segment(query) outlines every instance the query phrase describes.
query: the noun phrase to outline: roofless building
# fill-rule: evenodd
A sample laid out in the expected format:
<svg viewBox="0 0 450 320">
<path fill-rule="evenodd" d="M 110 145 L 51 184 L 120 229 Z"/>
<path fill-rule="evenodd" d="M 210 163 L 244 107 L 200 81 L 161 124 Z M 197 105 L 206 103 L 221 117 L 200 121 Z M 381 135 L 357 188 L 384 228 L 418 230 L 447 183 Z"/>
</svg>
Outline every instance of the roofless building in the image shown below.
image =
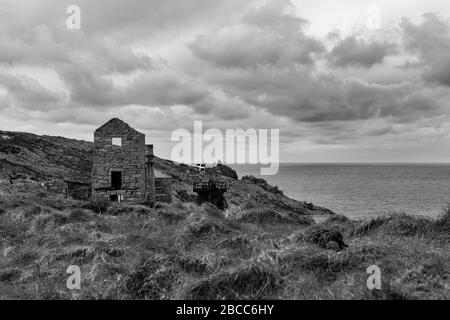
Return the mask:
<svg viewBox="0 0 450 320">
<path fill-rule="evenodd" d="M 145 135 L 132 128 L 128 124 L 117 118 L 113 118 L 94 131 L 94 143 L 92 177 L 92 200 L 105 200 L 123 202 L 121 201 L 129 202 L 151 204 L 155 204 L 155 175 L 153 157 L 153 145 L 149 144 L 145 145 Z M 170 197 L 170 189 L 165 197 L 159 197 L 165 201 Z"/>
</svg>

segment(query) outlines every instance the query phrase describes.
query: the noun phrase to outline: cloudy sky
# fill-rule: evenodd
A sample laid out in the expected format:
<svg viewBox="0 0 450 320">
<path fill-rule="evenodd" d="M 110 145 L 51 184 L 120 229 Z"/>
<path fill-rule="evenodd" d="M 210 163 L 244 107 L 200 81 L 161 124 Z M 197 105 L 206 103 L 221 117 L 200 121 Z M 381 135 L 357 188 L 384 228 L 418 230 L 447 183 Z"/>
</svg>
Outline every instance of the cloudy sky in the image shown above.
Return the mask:
<svg viewBox="0 0 450 320">
<path fill-rule="evenodd" d="M 171 148 L 170 134 L 176 128 L 192 128 L 193 120 L 203 120 L 205 128 L 280 128 L 280 160 L 286 162 L 450 162 L 450 0 L 346 0 L 342 1 L 322 0 L 309 1 L 297 0 L 225 0 L 221 1 L 201 0 L 142 1 L 136 0 L 32 1 L 0 0 L 0 129 L 55 135 L 92 140 L 92 131 L 112 117 L 119 117 L 148 135 L 157 155 L 169 157 Z M 66 27 L 67 7 L 73 4 L 81 8 L 81 30 L 70 30 Z M 374 22 L 373 5 L 380 10 L 379 29 Z"/>
</svg>

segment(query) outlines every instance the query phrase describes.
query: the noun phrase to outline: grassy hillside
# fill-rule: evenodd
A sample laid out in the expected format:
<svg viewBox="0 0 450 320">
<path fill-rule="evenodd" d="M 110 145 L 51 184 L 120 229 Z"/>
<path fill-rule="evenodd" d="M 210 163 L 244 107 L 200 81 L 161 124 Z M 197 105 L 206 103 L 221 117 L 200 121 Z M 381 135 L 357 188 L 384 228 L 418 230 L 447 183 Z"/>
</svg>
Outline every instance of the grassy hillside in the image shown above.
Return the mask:
<svg viewBox="0 0 450 320">
<path fill-rule="evenodd" d="M 34 184 L 12 184 L 4 180 L 0 184 L 0 299 L 171 299 L 176 298 L 199 299 L 251 299 L 270 298 L 293 299 L 450 299 L 449 265 L 450 261 L 450 212 L 436 221 L 402 215 L 388 216 L 369 221 L 350 221 L 343 216 L 332 215 L 323 223 L 315 224 L 310 216 L 289 214 L 250 202 L 243 202 L 222 213 L 210 205 L 199 206 L 177 199 L 170 205 L 158 205 L 154 208 L 124 204 L 108 205 L 61 198 L 51 194 Z M 66 270 L 69 265 L 80 265 L 82 279 L 81 290 L 66 289 Z M 367 275 L 366 270 L 369 265 L 377 265 L 381 268 L 382 290 L 368 290 L 366 286 Z M 348 247 L 341 250 L 338 243 L 341 239 Z"/>
</svg>

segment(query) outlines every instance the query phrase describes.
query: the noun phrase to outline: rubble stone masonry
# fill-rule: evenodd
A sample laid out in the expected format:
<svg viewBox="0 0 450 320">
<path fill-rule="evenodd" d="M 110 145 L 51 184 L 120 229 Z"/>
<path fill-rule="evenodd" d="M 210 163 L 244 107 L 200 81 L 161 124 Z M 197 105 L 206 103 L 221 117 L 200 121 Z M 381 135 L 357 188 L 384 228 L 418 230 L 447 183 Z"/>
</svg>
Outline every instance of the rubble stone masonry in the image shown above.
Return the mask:
<svg viewBox="0 0 450 320">
<path fill-rule="evenodd" d="M 148 178 L 153 176 L 153 165 L 149 166 L 148 155 L 146 156 L 145 135 L 137 131 L 124 122 L 119 119 L 115 118 L 109 121 L 97 129 L 94 133 L 93 168 L 92 173 L 92 200 L 100 200 L 121 201 L 143 203 L 154 202 L 154 180 Z"/>
</svg>

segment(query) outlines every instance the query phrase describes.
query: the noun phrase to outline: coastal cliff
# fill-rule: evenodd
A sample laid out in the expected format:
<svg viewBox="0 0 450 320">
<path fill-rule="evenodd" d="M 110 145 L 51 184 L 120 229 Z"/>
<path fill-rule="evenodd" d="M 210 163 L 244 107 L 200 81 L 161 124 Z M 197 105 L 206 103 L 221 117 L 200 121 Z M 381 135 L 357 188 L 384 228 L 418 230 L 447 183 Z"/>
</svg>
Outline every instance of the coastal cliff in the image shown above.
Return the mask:
<svg viewBox="0 0 450 320">
<path fill-rule="evenodd" d="M 87 201 L 90 193 L 93 143 L 85 141 L 51 136 L 40 136 L 29 133 L 0 131 L 0 178 L 15 180 L 21 179 L 37 181 L 45 181 L 51 179 L 59 179 L 68 183 L 70 193 L 73 197 Z M 286 196 L 275 187 L 269 185 L 262 179 L 257 180 L 246 177 L 240 181 L 235 171 L 228 167 L 220 164 L 213 168 L 208 168 L 204 173 L 193 167 L 175 163 L 171 161 L 155 157 L 154 164 L 156 169 L 173 178 L 172 190 L 174 198 L 184 201 L 191 201 L 195 196 L 192 190 L 192 183 L 214 177 L 227 182 L 228 192 L 224 195 L 231 209 L 246 203 L 255 206 L 263 206 L 278 210 L 283 213 L 293 213 L 302 215 L 321 214 L 333 214 L 330 210 L 304 202 L 295 200 Z"/>
</svg>

